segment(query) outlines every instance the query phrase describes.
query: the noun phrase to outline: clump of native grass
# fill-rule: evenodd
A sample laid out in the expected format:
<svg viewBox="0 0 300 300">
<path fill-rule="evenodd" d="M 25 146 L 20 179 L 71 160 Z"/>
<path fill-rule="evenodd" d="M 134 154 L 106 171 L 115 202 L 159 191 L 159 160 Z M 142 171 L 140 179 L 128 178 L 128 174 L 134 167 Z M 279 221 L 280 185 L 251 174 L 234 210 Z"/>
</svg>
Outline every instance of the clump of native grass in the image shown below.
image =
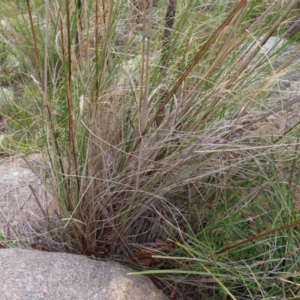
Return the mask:
<svg viewBox="0 0 300 300">
<path fill-rule="evenodd" d="M 22 63 L 22 98 L 34 108 L 25 112 L 34 118 L 31 128 L 33 144 L 45 153 L 50 169 L 50 181 L 45 182 L 59 206 L 56 217 L 49 217 L 36 231 L 35 247 L 52 251 L 63 251 L 96 257 L 122 260 L 139 270 L 143 265 L 172 299 L 243 299 L 257 297 L 281 299 L 298 294 L 296 271 L 298 267 L 297 199 L 298 171 L 298 115 L 295 97 L 278 92 L 282 86 L 279 79 L 297 67 L 296 56 L 298 45 L 283 60 L 281 54 L 293 41 L 283 40 L 290 12 L 297 1 L 275 1 L 271 4 L 258 1 L 206 1 L 205 5 L 200 1 L 144 1 L 145 7 L 138 1 L 45 1 L 44 6 L 35 7 L 27 0 L 27 27 L 14 22 L 5 33 L 11 50 Z M 271 54 L 263 48 L 270 38 L 277 37 L 279 45 Z M 281 99 L 273 100 L 276 93 Z"/>
</svg>

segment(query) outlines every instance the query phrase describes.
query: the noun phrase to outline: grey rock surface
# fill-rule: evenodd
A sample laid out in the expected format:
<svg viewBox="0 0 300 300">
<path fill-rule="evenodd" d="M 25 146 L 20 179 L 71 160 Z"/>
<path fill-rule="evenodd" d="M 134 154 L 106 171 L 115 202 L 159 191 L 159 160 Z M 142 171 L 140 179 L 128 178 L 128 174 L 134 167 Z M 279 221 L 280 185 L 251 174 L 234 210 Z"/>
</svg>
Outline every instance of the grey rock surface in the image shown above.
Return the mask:
<svg viewBox="0 0 300 300">
<path fill-rule="evenodd" d="M 161 292 L 154 285 L 147 277 L 136 275 L 127 275 L 133 271 L 129 268 L 113 262 L 103 262 L 90 259 L 82 256 L 63 253 L 51 253 L 32 250 L 10 249 L 1 249 L 0 254 L 0 294 L 1 300 L 112 300 L 165 300 L 168 298 Z"/>
<path fill-rule="evenodd" d="M 11 240 L 27 240 L 25 235 L 29 236 L 33 222 L 42 221 L 46 219 L 44 211 L 47 211 L 51 216 L 57 208 L 51 196 L 45 189 L 45 187 L 41 179 L 44 166 L 42 155 L 36 154 L 25 157 L 0 158 L 0 233 Z"/>
<path fill-rule="evenodd" d="M 168 298 L 161 293 L 147 277 L 130 275 L 131 269 L 114 262 L 101 262 L 82 256 L 63 253 L 54 253 L 20 249 L 0 249 L 0 300 L 36 300 L 41 299 L 52 300 L 91 300 L 95 299 L 112 300 L 123 300 L 156 299 L 161 300 Z M 41 155 L 36 154 L 25 157 L 5 158 L 0 163 L 0 235 L 7 237 L 10 241 L 14 241 L 26 248 L 37 241 L 33 238 L 36 234 L 34 225 L 48 223 L 43 211 L 47 211 L 51 215 L 58 209 L 50 194 L 46 190 L 39 175 L 45 173 L 45 167 Z M 39 226 L 38 231 L 39 235 L 47 230 L 47 226 Z"/>
<path fill-rule="evenodd" d="M 8 102 L 13 102 L 14 98 L 14 92 L 11 88 L 1 87 L 0 85 L 0 109 L 2 109 L 3 108 L 5 103 Z"/>
</svg>

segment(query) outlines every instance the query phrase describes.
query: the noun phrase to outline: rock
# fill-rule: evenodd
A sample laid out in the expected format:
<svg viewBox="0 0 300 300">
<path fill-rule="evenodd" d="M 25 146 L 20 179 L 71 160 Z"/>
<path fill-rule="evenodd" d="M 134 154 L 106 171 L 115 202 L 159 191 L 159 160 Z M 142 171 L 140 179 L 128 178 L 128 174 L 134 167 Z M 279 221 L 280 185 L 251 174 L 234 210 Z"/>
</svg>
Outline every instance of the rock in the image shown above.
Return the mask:
<svg viewBox="0 0 300 300">
<path fill-rule="evenodd" d="M 5 131 L 8 127 L 7 120 L 5 117 L 0 114 L 0 136 L 1 134 L 1 133 Z M 0 103 L 0 107 L 1 109 L 1 105 Z"/>
<path fill-rule="evenodd" d="M 1 87 L 0 88 L 0 109 L 2 109 L 5 103 L 9 102 L 13 102 L 14 98 L 14 93 L 12 89 L 11 88 Z"/>
<path fill-rule="evenodd" d="M 136 275 L 129 275 L 133 270 L 114 262 L 103 262 L 90 259 L 82 256 L 63 253 L 51 253 L 32 250 L 10 249 L 2 249 L 0 252 L 0 292 L 2 300 L 72 300 L 128 300 L 165 300 L 168 298 L 161 292 L 154 285 L 147 277 Z"/>
<path fill-rule="evenodd" d="M 46 191 L 43 183 L 40 177 L 43 169 L 42 158 L 40 154 L 37 154 L 26 157 L 3 158 L 0 162 L 0 233 L 11 240 L 25 241 L 30 235 L 30 229 L 32 229 L 32 223 L 36 221 L 46 220 L 44 212 L 48 211 L 49 215 L 54 214 L 56 208 L 50 195 Z M 27 240 L 26 243 L 22 243 L 24 246 L 30 244 Z M 26 161 L 30 164 L 33 169 L 30 168 Z"/>
<path fill-rule="evenodd" d="M 118 300 L 127 299 L 135 300 L 142 299 L 152 299 L 163 300 L 168 298 L 159 291 L 147 277 L 127 275 L 134 270 L 114 262 L 101 262 L 78 255 L 62 253 L 54 253 L 31 250 L 13 249 L 0 249 L 0 300 L 24 300 L 51 299 L 55 300 L 84 299 Z M 44 211 L 48 211 L 49 216 L 57 217 L 57 208 L 51 196 L 45 189 L 40 175 L 45 174 L 45 168 L 41 155 L 36 154 L 32 156 L 3 159 L 0 163 L 0 234 L 26 248 L 35 247 L 36 243 L 35 237 L 37 233 L 35 225 L 39 224 L 38 236 L 46 232 L 48 220 L 45 216 Z M 46 225 L 40 227 L 41 222 Z M 27 162 L 32 166 L 30 168 Z"/>
</svg>

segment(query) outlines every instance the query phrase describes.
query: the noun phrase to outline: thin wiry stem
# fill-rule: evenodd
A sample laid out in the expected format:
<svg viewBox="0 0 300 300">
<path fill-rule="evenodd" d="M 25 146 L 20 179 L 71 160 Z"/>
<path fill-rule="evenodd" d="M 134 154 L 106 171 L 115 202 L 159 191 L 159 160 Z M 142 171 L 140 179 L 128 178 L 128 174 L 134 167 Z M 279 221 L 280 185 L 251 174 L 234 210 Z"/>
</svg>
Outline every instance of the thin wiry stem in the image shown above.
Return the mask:
<svg viewBox="0 0 300 300">
<path fill-rule="evenodd" d="M 209 48 L 220 34 L 221 34 L 225 27 L 229 25 L 230 23 L 243 8 L 243 7 L 247 6 L 249 2 L 246 0 L 242 0 L 219 27 L 205 45 L 199 52 L 196 56 L 192 62 L 186 69 L 183 75 L 179 78 L 174 86 L 171 90 L 167 95 L 164 100 L 151 119 L 148 123 L 147 127 L 145 129 L 141 134 L 142 137 L 147 133 L 151 126 L 155 121 L 157 117 L 161 111 L 170 100 L 174 94 L 178 89 L 183 82 L 188 76 Z M 132 153 L 136 150 L 138 146 L 141 141 L 141 137 L 138 137 L 133 148 L 131 153 Z M 131 154 L 129 154 L 126 160 L 125 166 L 128 166 L 129 162 L 131 158 Z"/>
<path fill-rule="evenodd" d="M 66 3 L 67 26 L 68 58 L 68 90 L 67 94 L 68 116 L 68 132 L 69 148 L 69 152 L 71 157 L 74 164 L 74 168 L 76 176 L 77 188 L 78 192 L 80 189 L 79 179 L 78 172 L 78 167 L 76 145 L 74 127 L 74 122 L 73 101 L 72 96 L 73 92 L 72 69 L 72 62 L 71 39 L 71 33 L 70 29 L 71 29 L 70 17 L 69 4 L 69 0 L 67 0 Z M 68 177 L 69 188 L 71 188 L 69 179 Z"/>
<path fill-rule="evenodd" d="M 26 0 L 27 4 L 28 12 L 30 20 L 30 23 L 32 35 L 34 43 L 35 49 L 35 56 L 36 62 L 38 69 L 40 77 L 41 80 L 43 78 L 42 73 L 43 75 L 42 68 L 42 67 L 40 59 L 39 48 L 37 42 L 36 34 L 35 33 L 35 29 L 34 27 L 32 13 L 30 5 L 30 0 Z"/>
</svg>

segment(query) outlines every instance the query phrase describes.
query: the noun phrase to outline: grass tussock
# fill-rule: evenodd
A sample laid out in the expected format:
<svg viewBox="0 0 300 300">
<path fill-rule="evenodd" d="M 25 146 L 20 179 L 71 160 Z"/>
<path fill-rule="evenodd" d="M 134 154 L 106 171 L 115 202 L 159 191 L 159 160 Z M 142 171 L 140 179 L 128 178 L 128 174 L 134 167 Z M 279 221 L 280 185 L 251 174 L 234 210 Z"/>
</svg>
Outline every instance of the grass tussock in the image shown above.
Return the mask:
<svg viewBox="0 0 300 300">
<path fill-rule="evenodd" d="M 55 1 L 43 3 L 28 1 L 23 5 L 7 4 L 0 12 L 6 18 L 1 27 L 0 47 L 5 49 L 0 59 L 5 71 L 0 79 L 2 86 L 13 87 L 18 101 L 7 99 L 4 111 L 10 127 L 2 146 L 4 152 L 43 152 L 48 169 L 45 184 L 58 204 L 57 214 L 49 216 L 45 211 L 45 218 L 32 226 L 34 230 L 28 235 L 38 249 L 76 253 L 97 258 L 118 260 L 150 275 L 157 285 L 172 299 L 292 299 L 298 295 L 298 266 L 299 164 L 299 113 L 297 88 L 289 89 L 295 84 L 299 62 L 296 58 L 299 50 L 297 33 L 286 34 L 298 13 L 295 1 L 189 1 Z M 11 69 L 8 58 L 14 58 L 18 65 Z M 275 40 L 274 48 L 268 46 L 270 40 Z"/>
</svg>

